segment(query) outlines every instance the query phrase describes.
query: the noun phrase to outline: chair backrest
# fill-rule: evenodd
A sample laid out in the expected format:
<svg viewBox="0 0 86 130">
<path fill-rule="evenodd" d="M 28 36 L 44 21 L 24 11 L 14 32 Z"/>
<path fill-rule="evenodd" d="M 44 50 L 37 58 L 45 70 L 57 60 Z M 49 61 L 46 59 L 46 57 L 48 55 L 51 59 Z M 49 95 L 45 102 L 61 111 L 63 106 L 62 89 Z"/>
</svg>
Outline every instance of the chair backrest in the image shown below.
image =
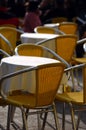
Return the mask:
<svg viewBox="0 0 86 130">
<path fill-rule="evenodd" d="M 17 29 L 13 27 L 0 27 L 0 32 L 5 38 L 6 39 L 8 40 L 11 45 L 14 51 L 15 46 L 16 48 L 16 43 L 18 39 L 16 38 L 18 38 L 18 34 L 21 33 L 19 34 L 24 33 L 18 29 Z M 7 44 L 5 43 L 7 42 L 2 39 L 0 39 L 0 48 L 4 50 L 8 53 L 10 54 L 13 52 L 10 52 L 10 50 Z"/>
<path fill-rule="evenodd" d="M 69 63 L 71 60 L 74 53 L 77 41 L 77 36 L 73 35 L 69 35 L 71 34 L 67 35 L 62 35 L 56 38 L 56 44 L 55 49 L 57 50 L 55 50 L 58 55 L 59 55 Z"/>
<path fill-rule="evenodd" d="M 54 34 L 56 34 L 56 32 L 54 28 L 47 27 L 43 26 L 37 26 L 34 30 L 34 32 L 39 33 Z"/>
<path fill-rule="evenodd" d="M 43 56 L 43 48 L 40 46 L 34 44 L 28 43 L 24 43 L 22 44 L 21 44 L 17 46 L 16 45 L 15 51 L 15 55 L 19 55 L 28 56 Z"/>
<path fill-rule="evenodd" d="M 64 65 L 61 64 L 63 63 L 60 63 L 56 64 L 50 64 L 48 65 L 40 66 L 36 72 L 36 86 L 37 84 L 36 89 L 37 87 L 36 92 L 36 106 L 47 105 L 51 104 L 54 100 L 55 98 L 55 96 L 59 87 L 60 83 L 64 70 L 63 67 L 64 69 Z"/>
<path fill-rule="evenodd" d="M 3 24 L 1 25 L 0 26 L 1 27 L 11 27 L 16 28 L 16 26 L 12 24 Z"/>
<path fill-rule="evenodd" d="M 77 29 L 78 27 L 76 23 L 72 22 L 62 22 L 58 25 L 58 29 L 66 34 L 76 34 L 77 33 Z"/>
<path fill-rule="evenodd" d="M 49 42 L 45 41 L 45 42 L 36 43 L 36 44 L 45 46 L 45 47 L 49 48 L 55 52 L 66 61 L 69 63 L 70 62 L 75 50 L 76 45 L 77 41 L 77 36 L 75 35 L 69 34 L 65 34 L 67 35 L 59 35 L 59 36 L 55 38 L 55 42 Z"/>
<path fill-rule="evenodd" d="M 78 69 L 79 71 L 79 75 L 80 73 L 79 77 L 80 81 L 82 85 L 81 86 L 83 87 L 80 87 L 80 91 L 79 89 L 78 92 L 75 92 L 72 92 L 78 95 L 77 96 L 79 101 L 80 99 L 81 103 L 83 101 L 82 105 L 84 103 L 86 103 L 86 63 L 80 63 L 82 64 L 74 65 L 64 70 L 66 71 L 63 72 L 67 72 L 72 70 L 73 71 Z M 79 93 L 79 94 L 77 93 L 79 92 L 83 92 L 81 93 Z M 77 82 L 75 81 L 74 81 L 75 83 Z M 80 98 L 79 97 L 80 94 Z M 72 80 L 72 82 L 73 82 L 73 81 Z"/>
<path fill-rule="evenodd" d="M 68 61 L 66 61 L 52 50 L 48 48 L 43 46 L 30 43 L 24 43 L 22 44 L 21 44 L 17 46 L 16 45 L 15 51 L 15 55 L 29 56 L 45 57 L 51 58 L 54 57 L 58 57 L 58 60 L 65 64 L 67 66 L 68 66 L 70 65 L 66 62 Z"/>
<path fill-rule="evenodd" d="M 25 68 L 23 71 L 19 70 L 17 74 L 17 72 L 15 73 L 16 72 L 9 74 L 7 75 L 9 76 L 6 76 L 2 77 L 1 82 L 0 81 L 2 88 L 1 86 L 1 90 L 2 96 L 4 96 L 11 99 L 13 97 L 10 95 L 14 94 L 18 94 L 14 92 L 18 92 L 18 87 L 17 90 L 12 88 L 12 86 L 9 87 L 5 93 L 5 85 L 3 85 L 3 83 L 6 79 L 6 82 L 8 77 L 8 79 L 13 77 L 14 76 L 18 76 L 18 75 L 20 71 L 23 73 L 31 71 L 32 71 L 36 70 L 35 71 L 36 87 L 35 92 L 33 95 L 33 107 L 38 107 L 43 106 L 50 105 L 52 104 L 54 100 L 61 81 L 64 71 L 64 64 L 60 62 L 56 62 L 58 63 L 52 63 L 48 64 L 40 65 L 37 67 L 35 67 L 35 69 L 31 69 L 31 70 L 26 68 L 26 70 L 25 72 Z M 24 94 L 28 95 L 28 90 L 26 90 L 24 89 Z M 19 91 L 23 93 L 21 86 L 19 86 L 19 90 L 20 90 L 22 91 Z M 29 88 L 29 83 L 28 86 Z M 28 101 L 28 98 L 27 99 Z"/>
<path fill-rule="evenodd" d="M 54 17 L 56 18 L 52 18 L 52 23 L 56 23 L 67 22 L 68 21 L 66 17 Z"/>
</svg>

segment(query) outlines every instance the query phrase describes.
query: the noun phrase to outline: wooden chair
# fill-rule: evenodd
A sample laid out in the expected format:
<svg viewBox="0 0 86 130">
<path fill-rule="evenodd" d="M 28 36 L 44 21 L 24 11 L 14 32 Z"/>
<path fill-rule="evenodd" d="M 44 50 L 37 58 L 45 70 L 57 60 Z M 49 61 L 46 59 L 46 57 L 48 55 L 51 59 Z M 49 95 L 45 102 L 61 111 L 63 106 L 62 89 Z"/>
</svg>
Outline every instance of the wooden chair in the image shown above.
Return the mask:
<svg viewBox="0 0 86 130">
<path fill-rule="evenodd" d="M 1 89 L 1 94 L 4 99 L 15 106 L 21 108 L 23 117 L 24 124 L 23 128 L 24 130 L 28 130 L 27 124 L 27 120 L 25 114 L 26 116 L 25 109 L 26 108 L 30 109 L 34 109 L 39 110 L 31 113 L 29 111 L 29 114 L 36 114 L 45 113 L 50 111 L 54 112 L 56 127 L 56 129 L 60 129 L 58 127 L 58 123 L 57 118 L 56 111 L 54 103 L 54 101 L 59 85 L 64 71 L 64 67 L 63 63 L 59 63 L 61 62 L 57 63 L 53 63 L 44 65 L 40 65 L 40 66 L 34 68 L 32 67 L 21 70 L 18 71 L 10 74 L 6 75 L 3 76 L 0 81 Z M 20 85 L 19 88 L 20 89 L 14 90 L 11 85 L 5 94 L 5 86 L 2 87 L 3 82 L 6 80 L 15 76 L 17 76 L 22 73 L 24 73 L 30 71 L 34 71 L 35 69 L 36 79 L 36 89 L 34 94 L 28 93 L 28 90 L 22 91 L 22 89 Z M 12 90 L 11 92 L 9 91 Z M 28 86 L 29 88 L 29 85 Z"/>
</svg>

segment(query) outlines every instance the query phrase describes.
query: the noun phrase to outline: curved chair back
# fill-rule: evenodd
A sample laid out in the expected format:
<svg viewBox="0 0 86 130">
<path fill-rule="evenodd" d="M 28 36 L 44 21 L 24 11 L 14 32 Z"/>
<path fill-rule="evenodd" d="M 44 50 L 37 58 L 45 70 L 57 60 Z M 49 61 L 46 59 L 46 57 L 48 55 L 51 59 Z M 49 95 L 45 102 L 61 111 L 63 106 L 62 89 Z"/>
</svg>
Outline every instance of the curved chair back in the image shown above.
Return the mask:
<svg viewBox="0 0 86 130">
<path fill-rule="evenodd" d="M 64 71 L 64 64 L 60 62 L 57 61 L 56 63 L 52 63 L 36 66 L 38 67 L 32 67 L 34 68 L 30 70 L 30 68 L 26 68 L 26 72 L 24 67 L 24 70 L 21 70 L 17 72 L 19 73 L 15 72 L 7 75 L 3 77 L 2 78 L 0 84 L 1 82 L 1 86 L 4 79 L 5 80 L 14 77 L 12 76 L 17 76 L 19 74 L 31 71 L 34 71 L 35 69 L 35 73 L 36 87 L 35 92 L 34 92 L 31 97 L 31 94 L 27 92 L 29 91 L 27 89 L 23 91 L 20 85 L 18 90 L 18 88 L 13 89 L 11 85 L 8 90 L 5 93 L 5 88 L 4 88 L 5 86 L 2 87 L 2 91 L 3 91 L 2 95 L 6 97 L 5 99 L 6 99 L 13 102 L 14 101 L 15 103 L 19 103 L 21 105 L 28 106 L 28 103 L 30 108 L 39 107 L 50 105 L 52 104 L 55 98 L 55 96 L 59 87 L 61 79 L 63 75 Z M 22 100 L 19 99 L 19 94 Z M 25 99 L 26 97 L 27 101 Z M 10 92 L 11 89 L 11 94 Z M 31 102 L 30 100 L 31 98 Z M 23 103 L 25 104 L 22 104 Z"/>
<path fill-rule="evenodd" d="M 69 63 L 71 60 L 74 53 L 77 41 L 77 36 L 73 35 L 60 35 L 62 36 L 58 36 L 56 39 L 56 43 L 55 46 L 56 44 L 55 49 L 56 53 L 59 55 Z"/>
<path fill-rule="evenodd" d="M 1 35 L 3 35 L 5 39 L 7 39 L 5 40 L 1 39 L 0 44 L 0 48 L 4 50 L 8 53 L 12 55 L 13 52 L 11 52 L 6 42 L 6 41 L 7 40 L 9 43 L 10 45 L 11 43 L 11 48 L 12 46 L 11 50 L 14 50 L 15 46 L 16 48 L 17 39 L 18 41 L 17 37 L 18 39 L 18 33 L 21 33 L 19 34 L 24 33 L 22 31 L 13 27 L 0 27 L 0 31 Z"/>
<path fill-rule="evenodd" d="M 56 23 L 67 22 L 67 18 L 65 17 L 54 17 L 56 18 L 52 18 L 52 23 Z"/>
<path fill-rule="evenodd" d="M 78 27 L 76 23 L 72 22 L 62 22 L 58 25 L 58 29 L 66 34 L 76 34 L 77 33 L 77 29 Z"/>
<path fill-rule="evenodd" d="M 23 129 L 27 130 L 28 129 L 27 125 L 27 121 L 28 112 L 23 110 L 26 108 L 26 110 L 29 109 L 34 109 L 36 110 L 35 113 L 33 111 L 32 114 L 33 114 L 43 113 L 52 111 L 54 114 L 56 126 L 56 129 L 58 129 L 58 123 L 57 119 L 56 110 L 54 102 L 55 97 L 60 84 L 61 79 L 63 75 L 64 69 L 64 65 L 60 62 L 57 61 L 57 62 L 41 65 L 40 65 L 36 67 L 30 67 L 25 69 L 25 68 L 10 74 L 6 75 L 3 76 L 0 81 L 1 89 L 1 94 L 5 100 L 6 101 L 7 101 L 15 106 L 19 106 L 19 109 L 20 107 L 22 111 L 23 123 Z M 35 71 L 35 77 L 36 86 L 35 93 L 31 94 L 27 89 L 22 89 L 21 85 L 20 84 L 17 88 L 13 88 L 13 87 L 11 84 L 5 93 L 6 87 L 6 85 L 3 85 L 3 82 L 8 80 L 16 76 L 18 76 L 23 73 L 25 74 L 25 72 L 31 72 Z M 29 83 L 28 85 L 28 90 L 29 88 Z M 25 79 L 24 82 L 26 83 Z M 21 79 L 19 78 L 18 78 L 19 80 Z M 21 81 L 22 83 L 22 78 Z M 24 115 L 26 115 L 27 113 L 27 116 Z M 38 111 L 37 109 L 38 107 Z"/>
<path fill-rule="evenodd" d="M 47 27 L 43 26 L 37 26 L 34 30 L 34 32 L 39 33 L 43 33 L 52 34 L 56 34 L 56 32 L 54 28 Z"/>
<path fill-rule="evenodd" d="M 27 43 L 22 44 L 18 45 L 15 49 L 15 55 L 19 55 L 28 56 L 43 56 L 43 48 L 40 46 L 38 46 L 33 44 Z"/>
<path fill-rule="evenodd" d="M 69 63 L 72 59 L 72 55 L 73 56 L 77 41 L 77 36 L 75 35 L 69 34 L 65 34 L 67 35 L 59 35 L 59 36 L 55 38 L 55 42 L 51 42 L 43 41 L 45 42 L 35 43 L 38 45 L 42 45 L 48 48 L 49 48 L 55 52 L 61 57 Z"/>
</svg>

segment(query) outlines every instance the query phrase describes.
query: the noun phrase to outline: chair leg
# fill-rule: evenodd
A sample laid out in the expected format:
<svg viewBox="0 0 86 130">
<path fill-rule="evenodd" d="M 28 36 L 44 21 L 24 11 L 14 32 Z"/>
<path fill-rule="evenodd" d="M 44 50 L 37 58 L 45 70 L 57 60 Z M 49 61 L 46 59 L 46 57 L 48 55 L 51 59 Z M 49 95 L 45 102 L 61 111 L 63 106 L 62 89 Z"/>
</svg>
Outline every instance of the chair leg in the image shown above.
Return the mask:
<svg viewBox="0 0 86 130">
<path fill-rule="evenodd" d="M 65 103 L 63 103 L 63 108 L 62 121 L 62 130 L 65 130 Z"/>
<path fill-rule="evenodd" d="M 41 128 L 40 117 L 40 115 L 37 111 L 37 116 L 38 126 L 38 130 L 42 129 Z"/>
<path fill-rule="evenodd" d="M 15 109 L 15 107 L 11 105 L 10 106 L 9 104 L 8 109 L 7 122 L 7 130 L 10 130 L 10 124 L 12 123 L 14 115 Z"/>
<path fill-rule="evenodd" d="M 27 122 L 26 113 L 25 115 L 25 110 L 22 106 L 21 108 L 22 113 L 23 125 L 23 130 L 28 130 Z"/>
<path fill-rule="evenodd" d="M 56 130 L 60 130 L 59 121 L 58 122 L 58 117 L 56 109 L 55 103 L 53 103 L 54 115 L 56 127 Z"/>
<path fill-rule="evenodd" d="M 71 110 L 71 116 L 72 122 L 73 130 L 76 130 L 76 123 L 75 119 L 74 110 L 72 104 L 70 104 Z"/>
<path fill-rule="evenodd" d="M 70 74 L 71 72 L 71 77 L 72 81 L 73 91 L 77 91 L 76 90 L 74 79 L 74 73 L 72 69 L 71 71 Z"/>
<path fill-rule="evenodd" d="M 8 106 L 8 110 L 7 121 L 7 130 L 10 130 L 10 126 L 11 120 L 10 116 L 11 110 L 11 105 Z"/>
<path fill-rule="evenodd" d="M 44 130 L 47 118 L 48 112 L 43 113 L 45 114 L 44 117 L 43 121 L 42 128 L 41 130 Z M 46 112 L 48 109 L 47 107 Z"/>
<path fill-rule="evenodd" d="M 29 109 L 27 107 L 25 114 L 26 116 L 26 120 L 28 117 Z"/>
<path fill-rule="evenodd" d="M 81 113 L 79 111 L 78 116 L 77 123 L 76 130 L 78 130 L 79 125 L 80 121 L 80 115 Z"/>
</svg>

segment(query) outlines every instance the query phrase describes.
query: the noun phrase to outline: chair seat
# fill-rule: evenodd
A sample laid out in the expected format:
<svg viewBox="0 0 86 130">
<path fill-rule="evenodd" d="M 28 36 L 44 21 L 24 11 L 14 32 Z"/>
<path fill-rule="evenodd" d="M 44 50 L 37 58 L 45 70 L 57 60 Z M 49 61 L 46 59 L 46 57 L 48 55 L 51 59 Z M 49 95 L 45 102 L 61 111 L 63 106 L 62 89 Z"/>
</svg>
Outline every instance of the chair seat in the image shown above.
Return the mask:
<svg viewBox="0 0 86 130">
<path fill-rule="evenodd" d="M 19 93 L 21 94 L 16 94 L 8 96 L 7 100 L 10 102 L 12 102 L 12 104 L 17 104 L 15 105 L 21 106 L 22 105 L 26 107 L 31 107 L 29 106 L 34 107 L 35 101 L 35 95 L 33 94 L 26 93 L 28 94 L 24 93 Z"/>
<path fill-rule="evenodd" d="M 44 99 L 42 94 L 39 95 L 39 99 L 40 99 L 37 105 L 36 100 L 36 95 L 34 94 L 32 94 L 28 92 L 21 91 L 17 90 L 19 91 L 15 91 L 10 94 L 9 95 L 7 98 L 8 102 L 12 102 L 10 103 L 15 104 L 19 106 L 23 106 L 27 108 L 30 107 L 28 108 L 33 108 L 38 106 L 39 107 L 43 106 L 43 104 L 48 105 L 47 103 L 47 99 L 45 103 L 45 99 Z M 49 94 L 47 93 L 46 93 L 47 95 Z"/>
<path fill-rule="evenodd" d="M 0 95 L 0 106 L 3 106 L 8 105 L 8 104 Z"/>
<path fill-rule="evenodd" d="M 83 58 L 74 58 L 75 61 L 79 63 L 86 63 L 86 57 L 81 57 Z"/>
<path fill-rule="evenodd" d="M 60 101 L 70 102 L 75 103 L 81 105 L 79 104 L 83 104 L 83 92 L 67 92 L 69 93 L 58 94 L 56 95 L 56 99 Z"/>
</svg>

